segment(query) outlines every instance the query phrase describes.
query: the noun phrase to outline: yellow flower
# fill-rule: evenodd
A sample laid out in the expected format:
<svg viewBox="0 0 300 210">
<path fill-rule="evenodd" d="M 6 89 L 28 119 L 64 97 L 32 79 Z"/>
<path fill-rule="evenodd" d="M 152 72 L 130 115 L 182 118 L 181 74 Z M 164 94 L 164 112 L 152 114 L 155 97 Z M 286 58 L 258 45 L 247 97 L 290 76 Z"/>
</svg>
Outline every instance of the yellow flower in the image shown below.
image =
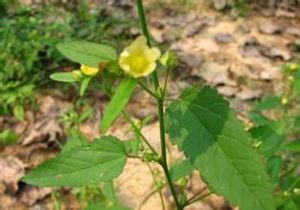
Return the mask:
<svg viewBox="0 0 300 210">
<path fill-rule="evenodd" d="M 160 54 L 161 54 L 159 49 L 155 47 L 150 48 L 148 47 L 146 38 L 143 36 L 139 36 L 129 47 L 125 48 L 123 52 L 121 54 L 119 60 L 119 64 L 122 69 L 128 74 L 136 78 L 149 75 L 151 73 L 155 70 L 156 66 L 156 62 L 160 56 Z"/>
<path fill-rule="evenodd" d="M 88 76 L 94 76 L 98 73 L 99 69 L 98 68 L 88 67 L 90 66 L 81 65 L 81 68 L 80 69 L 82 73 Z"/>
<path fill-rule="evenodd" d="M 295 63 L 291 63 L 293 64 L 290 64 L 290 70 L 292 71 L 296 71 L 298 67 L 299 66 Z"/>
</svg>

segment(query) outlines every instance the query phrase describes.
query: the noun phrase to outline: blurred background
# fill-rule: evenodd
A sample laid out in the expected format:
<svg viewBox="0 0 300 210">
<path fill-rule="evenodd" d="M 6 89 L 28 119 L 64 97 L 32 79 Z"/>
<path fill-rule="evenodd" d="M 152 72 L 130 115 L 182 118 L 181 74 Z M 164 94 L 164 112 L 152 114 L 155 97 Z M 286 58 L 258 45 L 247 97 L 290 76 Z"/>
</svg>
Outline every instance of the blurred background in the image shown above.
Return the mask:
<svg viewBox="0 0 300 210">
<path fill-rule="evenodd" d="M 62 56 L 55 48 L 56 44 L 70 40 L 79 39 L 112 45 L 119 52 L 140 34 L 139 24 L 133 0 L 0 0 L 0 187 L 0 209 L 84 209 L 93 202 L 107 200 L 118 202 L 131 209 L 157 210 L 161 208 L 159 196 L 151 193 L 154 186 L 149 169 L 137 160 L 129 160 L 125 171 L 113 186 L 90 186 L 78 189 L 54 189 L 33 187 L 22 182 L 21 178 L 27 171 L 57 154 L 68 139 L 83 138 L 91 140 L 99 135 L 99 122 L 108 99 L 105 93 L 113 84 L 113 78 L 100 78 L 92 83 L 83 97 L 79 97 L 79 84 L 61 84 L 50 80 L 49 75 L 55 72 L 67 72 L 80 67 Z M 299 168 L 300 108 L 298 104 L 300 93 L 300 0 L 144 0 L 152 41 L 163 50 L 171 49 L 179 55 L 179 64 L 171 74 L 171 81 L 168 86 L 170 99 L 178 97 L 182 89 L 190 85 L 201 87 L 206 84 L 214 87 L 229 100 L 232 106 L 258 143 L 267 139 L 263 152 L 266 156 L 268 170 L 277 193 L 285 198 L 278 203 L 278 209 L 300 210 L 299 194 L 294 189 L 300 189 Z M 147 119 L 143 130 L 157 148 L 158 146 L 156 107 L 154 101 L 149 101 L 149 96 L 137 90 L 127 109 L 137 120 Z M 234 209 L 221 197 L 215 195 L 186 209 L 204 210 L 217 209 Z M 120 137 L 128 137 L 128 125 L 120 118 L 109 132 Z M 190 192 L 196 192 L 206 185 L 195 176 L 191 175 L 192 181 L 189 185 Z M 164 196 L 168 209 L 173 208 L 169 189 L 164 189 Z M 171 156 L 175 159 L 181 156 L 175 149 L 170 149 Z M 293 142 L 292 146 L 283 144 Z"/>
</svg>

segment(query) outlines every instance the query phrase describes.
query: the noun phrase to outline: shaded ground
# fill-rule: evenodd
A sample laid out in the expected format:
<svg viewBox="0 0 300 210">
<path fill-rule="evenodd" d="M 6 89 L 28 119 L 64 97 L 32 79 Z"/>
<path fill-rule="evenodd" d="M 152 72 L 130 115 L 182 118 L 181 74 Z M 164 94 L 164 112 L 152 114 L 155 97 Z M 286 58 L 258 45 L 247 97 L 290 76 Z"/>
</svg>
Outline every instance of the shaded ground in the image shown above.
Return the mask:
<svg viewBox="0 0 300 210">
<path fill-rule="evenodd" d="M 181 64 L 173 73 L 169 87 L 171 99 L 177 97 L 182 89 L 191 84 L 201 84 L 205 83 L 213 86 L 231 101 L 231 104 L 239 114 L 241 118 L 247 121 L 247 112 L 250 108 L 251 101 L 260 98 L 265 94 L 273 92 L 280 93 L 282 77 L 281 64 L 300 58 L 300 19 L 290 12 L 280 13 L 273 17 L 268 14 L 254 12 L 250 16 L 243 18 L 236 18 L 205 8 L 190 9 L 186 12 L 170 7 L 158 8 L 150 3 L 147 7 L 149 11 L 150 30 L 156 42 L 170 44 L 171 49 L 175 50 L 180 56 Z M 59 150 L 56 139 L 63 143 L 65 138 L 64 129 L 59 117 L 73 104 L 58 92 L 38 96 L 39 113 L 35 113 L 29 109 L 26 113 L 26 120 L 21 123 L 10 117 L 0 118 L 0 128 L 8 124 L 22 137 L 17 145 L 1 148 L 0 169 L 3 173 L 0 177 L 0 209 L 53 209 L 57 202 L 61 200 L 48 188 L 37 188 L 26 185 L 19 180 L 27 170 L 54 156 Z M 140 208 L 144 210 L 161 209 L 160 197 L 156 194 L 145 199 L 152 192 L 154 185 L 148 166 L 136 159 L 129 159 L 124 172 L 115 182 L 121 202 L 134 209 Z M 148 95 L 137 91 L 128 109 L 138 120 L 155 113 L 155 105 Z M 98 124 L 106 100 L 92 102 L 95 110 L 93 118 L 84 123 L 81 127 L 82 132 L 90 139 L 98 136 Z M 195 204 L 187 209 L 204 210 L 229 208 L 224 199 L 215 195 L 206 200 Z M 83 209 L 82 205 L 78 204 L 74 195 L 69 189 L 61 190 L 63 209 Z M 145 136 L 149 138 L 155 148 L 159 149 L 159 142 L 157 128 L 158 122 L 154 119 L 151 123 L 144 127 Z M 128 132 L 128 125 L 120 118 L 109 132 L 123 139 L 129 138 L 132 134 Z M 188 189 L 191 193 L 197 192 L 206 186 L 194 175 Z M 172 202 L 168 189 L 164 189 L 163 193 L 168 209 L 172 209 Z M 180 159 L 181 155 L 176 149 L 172 147 L 170 162 Z M 132 12 L 132 4 L 126 6 L 127 10 Z M 132 29 L 132 34 L 136 33 L 137 29 Z"/>
</svg>

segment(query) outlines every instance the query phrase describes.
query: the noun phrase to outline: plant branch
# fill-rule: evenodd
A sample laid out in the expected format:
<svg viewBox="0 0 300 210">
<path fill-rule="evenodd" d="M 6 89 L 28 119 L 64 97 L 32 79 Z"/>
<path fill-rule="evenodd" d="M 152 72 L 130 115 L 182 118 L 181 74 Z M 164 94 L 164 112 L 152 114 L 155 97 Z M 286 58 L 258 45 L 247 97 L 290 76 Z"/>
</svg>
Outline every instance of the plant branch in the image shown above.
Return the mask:
<svg viewBox="0 0 300 210">
<path fill-rule="evenodd" d="M 152 146 L 147 139 L 142 133 L 140 130 L 132 120 L 128 114 L 124 111 L 122 113 L 125 119 L 132 127 L 136 133 L 140 136 L 142 140 L 149 148 L 155 155 L 159 155 L 158 154 L 154 148 Z"/>
<path fill-rule="evenodd" d="M 142 206 L 148 201 L 148 199 L 156 193 L 156 189 L 153 189 L 141 202 L 139 205 L 138 210 L 141 210 Z"/>
<path fill-rule="evenodd" d="M 162 207 L 163 210 L 165 210 L 165 206 L 162 194 L 162 189 L 157 187 L 158 185 L 158 183 L 155 176 L 154 172 L 151 167 L 149 163 L 147 163 L 147 165 L 152 176 L 152 178 L 154 182 L 158 193 L 161 201 Z"/>
<path fill-rule="evenodd" d="M 163 97 L 165 97 L 167 86 L 169 76 L 170 70 L 170 68 L 167 68 L 165 79 L 163 89 L 162 93 L 163 91 Z"/>
<path fill-rule="evenodd" d="M 198 197 L 200 195 L 195 195 L 197 196 L 193 197 L 184 203 L 183 206 L 187 206 L 192 204 L 198 201 L 202 200 L 212 194 L 212 192 L 210 192 L 202 196 Z"/>
<path fill-rule="evenodd" d="M 138 84 L 148 93 L 152 96 L 156 98 L 157 98 L 156 94 L 148 88 L 145 84 L 140 81 L 138 81 Z"/>
</svg>

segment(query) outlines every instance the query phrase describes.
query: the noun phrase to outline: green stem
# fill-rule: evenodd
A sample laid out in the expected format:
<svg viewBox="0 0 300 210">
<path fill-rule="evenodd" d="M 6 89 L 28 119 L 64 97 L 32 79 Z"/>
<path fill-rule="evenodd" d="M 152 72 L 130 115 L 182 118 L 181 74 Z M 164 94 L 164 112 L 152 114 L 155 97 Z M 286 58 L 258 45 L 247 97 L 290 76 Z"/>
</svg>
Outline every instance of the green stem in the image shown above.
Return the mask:
<svg viewBox="0 0 300 210">
<path fill-rule="evenodd" d="M 163 89 L 162 93 L 163 91 L 163 97 L 165 98 L 166 91 L 167 87 L 168 80 L 170 71 L 170 68 L 167 68 L 165 79 Z"/>
<path fill-rule="evenodd" d="M 154 172 L 151 167 L 149 163 L 147 163 L 147 165 L 152 176 L 152 178 L 154 182 L 157 189 L 157 191 L 159 195 L 161 201 L 162 207 L 163 210 L 165 210 L 165 206 L 162 194 L 162 189 L 160 186 L 158 189 L 157 185 L 158 187 L 158 183 L 155 176 Z"/>
<path fill-rule="evenodd" d="M 150 95 L 156 98 L 157 98 L 156 94 L 147 87 L 143 82 L 139 81 L 138 80 L 138 84 Z"/>
<path fill-rule="evenodd" d="M 149 148 L 155 155 L 159 155 L 158 154 L 154 148 L 152 146 L 147 139 L 142 133 L 140 130 L 132 120 L 128 114 L 124 111 L 122 112 L 125 119 L 129 124 L 130 122 L 130 124 L 134 130 L 134 132 L 140 136 L 142 140 Z"/>
<path fill-rule="evenodd" d="M 194 199 L 189 200 L 184 204 L 183 205 L 183 206 L 187 206 L 192 204 L 198 201 L 202 200 L 212 194 L 211 192 L 209 193 L 208 193 L 202 196 L 194 198 Z"/>
<path fill-rule="evenodd" d="M 163 105 L 164 101 L 161 94 L 158 95 L 157 98 L 158 113 L 159 119 L 160 139 L 161 143 L 161 159 L 160 163 L 164 171 L 168 184 L 177 208 L 177 210 L 181 210 L 184 208 L 183 207 L 179 202 L 175 188 L 175 187 L 171 179 L 170 173 L 168 167 L 166 151 L 166 140 L 165 136 L 164 119 L 164 114 Z M 149 47 L 151 47 L 150 37 L 147 25 L 146 18 L 143 5 L 142 0 L 137 0 L 135 1 L 139 16 L 142 30 L 144 35 L 147 39 L 147 44 L 148 42 Z M 152 74 L 152 78 L 156 94 L 158 91 L 162 94 L 162 91 L 159 84 L 157 73 L 155 70 Z"/>
<path fill-rule="evenodd" d="M 150 48 L 151 46 L 151 44 L 149 32 L 148 30 L 146 18 L 143 5 L 142 0 L 135 0 L 138 13 L 140 20 L 140 22 L 143 34 L 147 39 L 147 43 Z M 157 73 L 155 70 L 152 74 L 152 79 L 156 89 L 159 85 Z"/>
</svg>

